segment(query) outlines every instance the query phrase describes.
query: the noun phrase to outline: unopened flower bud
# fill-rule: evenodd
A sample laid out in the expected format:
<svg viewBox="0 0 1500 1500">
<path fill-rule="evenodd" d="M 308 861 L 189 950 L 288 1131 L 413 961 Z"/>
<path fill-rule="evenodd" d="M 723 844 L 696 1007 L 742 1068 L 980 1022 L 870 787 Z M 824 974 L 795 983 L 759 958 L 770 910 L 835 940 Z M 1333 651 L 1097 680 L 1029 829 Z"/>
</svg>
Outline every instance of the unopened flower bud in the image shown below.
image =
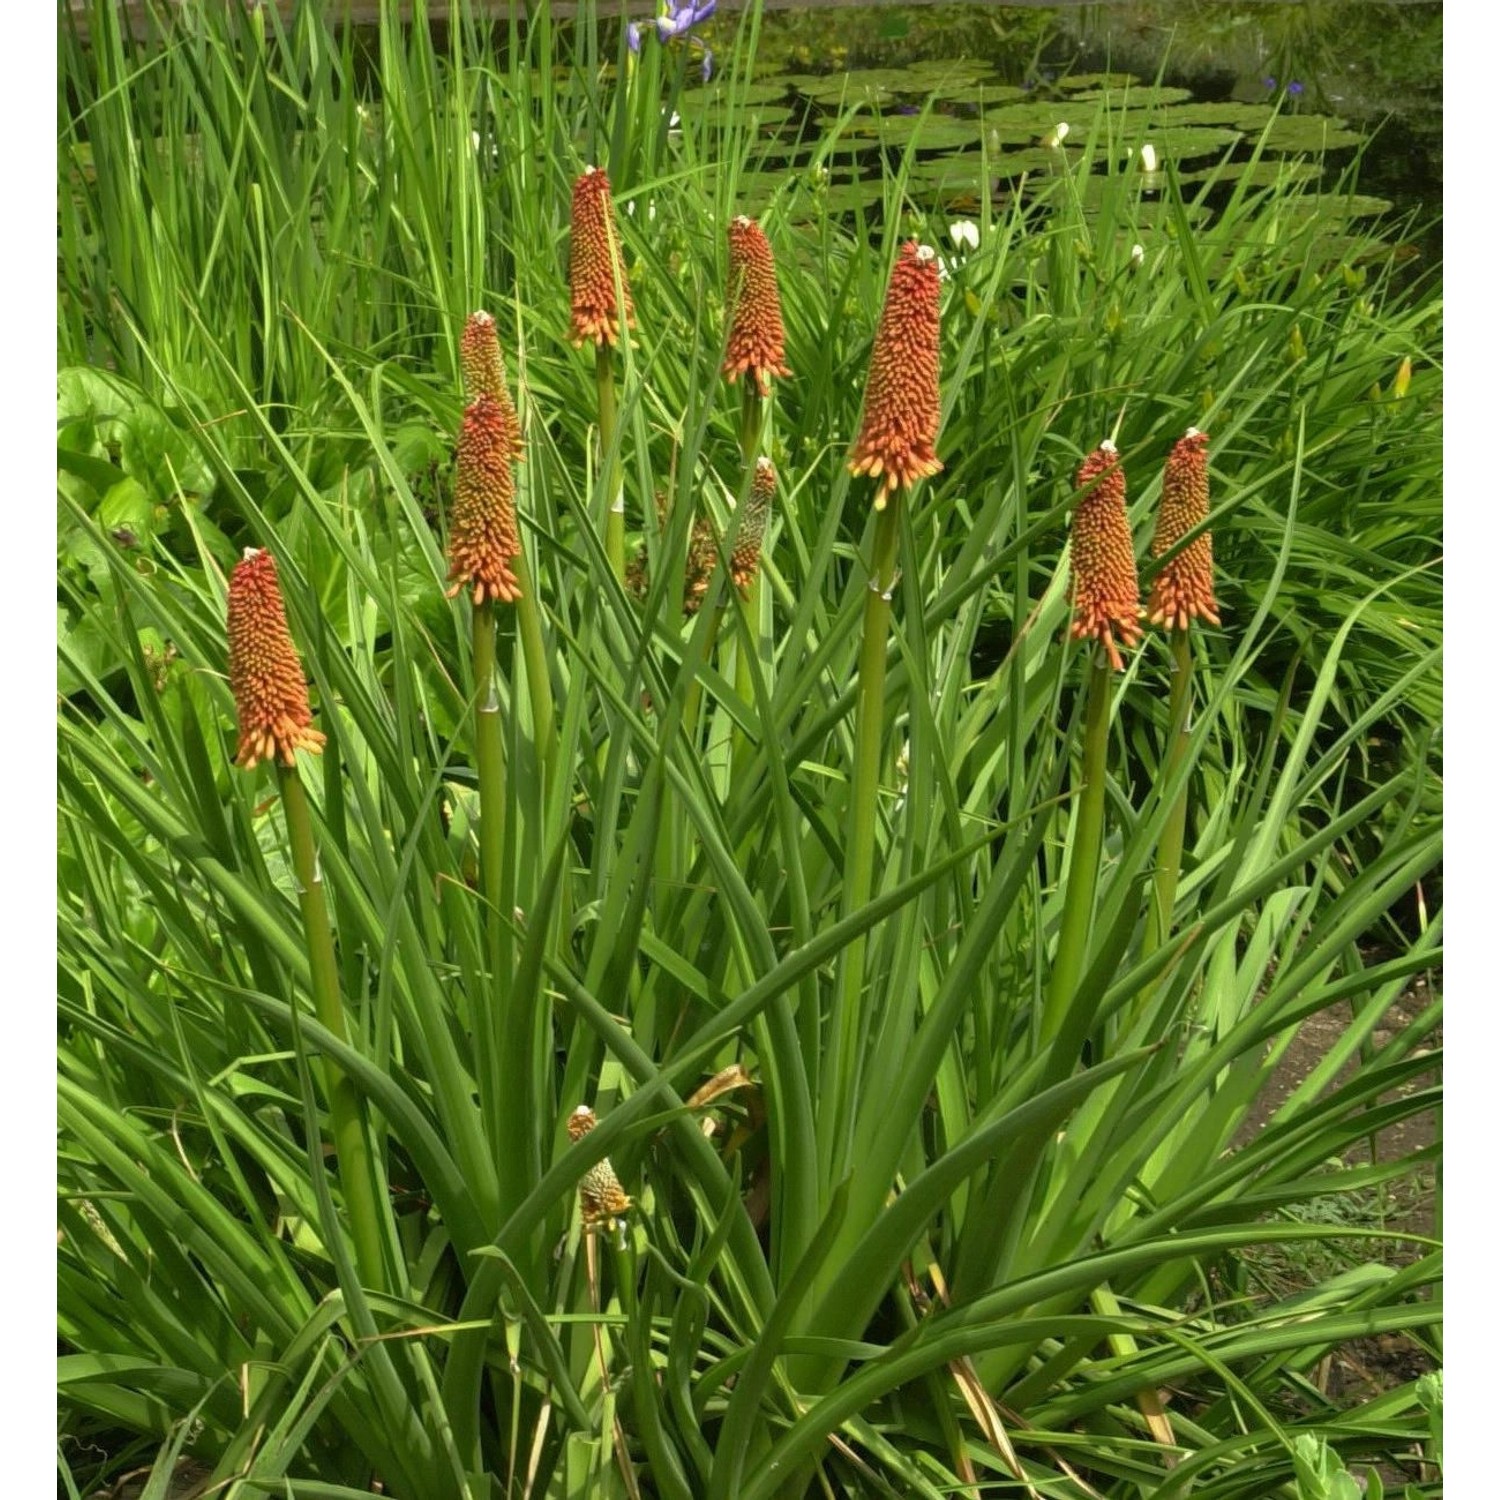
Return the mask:
<svg viewBox="0 0 1500 1500">
<path fill-rule="evenodd" d="M 608 1158 L 604 1158 L 588 1169 L 578 1186 L 584 1226 L 602 1223 L 612 1228 L 615 1219 L 623 1215 L 633 1206 L 632 1199 L 626 1195 Z M 570 1140 L 576 1143 L 596 1127 L 597 1118 L 593 1110 L 581 1104 L 568 1119 L 567 1128 Z"/>
<path fill-rule="evenodd" d="M 504 363 L 493 316 L 480 309 L 469 316 L 460 339 L 459 354 L 466 395 L 471 402 L 481 395 L 491 396 L 501 407 L 513 448 L 512 456 L 518 459 L 523 455 L 520 421 L 508 390 Z"/>
</svg>

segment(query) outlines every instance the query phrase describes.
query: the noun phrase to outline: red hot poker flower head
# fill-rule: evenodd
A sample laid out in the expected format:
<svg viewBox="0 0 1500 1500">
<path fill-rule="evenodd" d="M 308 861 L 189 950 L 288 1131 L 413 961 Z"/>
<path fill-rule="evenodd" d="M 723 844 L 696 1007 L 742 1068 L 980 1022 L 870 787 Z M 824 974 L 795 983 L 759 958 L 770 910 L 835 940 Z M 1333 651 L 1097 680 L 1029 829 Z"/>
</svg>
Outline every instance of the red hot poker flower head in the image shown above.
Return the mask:
<svg viewBox="0 0 1500 1500">
<path fill-rule="evenodd" d="M 632 1200 L 623 1190 L 607 1157 L 589 1169 L 578 1185 L 584 1224 L 590 1225 L 602 1222 L 611 1226 L 616 1218 L 623 1215 L 632 1205 Z M 567 1128 L 570 1140 L 576 1143 L 593 1130 L 598 1122 L 594 1110 L 582 1104 L 568 1119 Z"/>
<path fill-rule="evenodd" d="M 883 483 L 875 499 L 876 510 L 883 509 L 889 492 L 941 471 L 943 466 L 934 453 L 940 418 L 939 361 L 939 271 L 935 251 L 912 240 L 903 245 L 893 270 L 871 357 L 861 429 L 848 464 L 853 474 L 867 474 Z"/>
<path fill-rule="evenodd" d="M 1209 515 L 1207 435 L 1191 427 L 1170 452 L 1163 473 L 1161 504 L 1151 548 L 1152 557 L 1160 557 Z M 1211 533 L 1204 531 L 1162 566 L 1154 578 L 1147 611 L 1150 622 L 1185 631 L 1193 618 L 1200 618 L 1216 626 L 1220 624 L 1214 595 Z"/>
<path fill-rule="evenodd" d="M 770 397 L 772 375 L 786 377 L 793 373 L 784 365 L 784 332 L 772 248 L 757 221 L 741 215 L 733 220 L 728 231 L 729 257 L 728 285 L 731 325 L 723 371 L 731 384 L 742 374 L 752 374 L 761 398 Z"/>
<path fill-rule="evenodd" d="M 513 457 L 520 459 L 522 446 L 520 422 L 507 387 L 504 362 L 497 335 L 495 320 L 488 312 L 481 310 L 471 314 L 467 320 L 460 341 L 459 352 L 465 392 L 471 402 L 482 394 L 492 396 L 501 407 L 510 432 Z"/>
<path fill-rule="evenodd" d="M 269 551 L 248 549 L 230 577 L 228 593 L 229 676 L 240 725 L 236 763 L 249 770 L 262 760 L 279 759 L 285 766 L 294 766 L 296 749 L 319 753 L 326 737 L 311 727 L 311 713 L 305 676 L 289 631 L 274 560 Z"/>
<path fill-rule="evenodd" d="M 1071 635 L 1080 640 L 1097 640 L 1104 646 L 1113 669 L 1122 670 L 1124 664 L 1114 640 L 1113 629 L 1117 627 L 1124 645 L 1134 645 L 1140 638 L 1138 581 L 1132 540 L 1125 506 L 1126 482 L 1115 445 L 1107 439 L 1083 460 L 1077 474 L 1077 488 L 1091 490 L 1075 509 L 1072 522 L 1072 588 L 1074 609 Z"/>
<path fill-rule="evenodd" d="M 513 602 L 522 595 L 509 563 L 521 553 L 516 517 L 514 479 L 512 469 L 515 435 L 500 404 L 489 394 L 481 394 L 464 412 L 457 445 L 455 490 L 449 542 L 449 598 L 471 583 L 476 607 L 490 600 Z"/>
<path fill-rule="evenodd" d="M 626 326 L 633 329 L 635 322 L 629 286 L 620 255 L 620 244 L 614 217 L 609 180 L 604 170 L 589 166 L 575 182 L 572 194 L 570 269 L 572 342 L 576 348 L 586 343 L 616 345 L 620 335 L 615 276 L 618 270 Z"/>
<path fill-rule="evenodd" d="M 755 472 L 730 561 L 731 577 L 743 595 L 748 591 L 755 578 L 769 515 L 776 488 L 776 473 L 770 458 L 761 455 L 757 460 Z"/>
</svg>

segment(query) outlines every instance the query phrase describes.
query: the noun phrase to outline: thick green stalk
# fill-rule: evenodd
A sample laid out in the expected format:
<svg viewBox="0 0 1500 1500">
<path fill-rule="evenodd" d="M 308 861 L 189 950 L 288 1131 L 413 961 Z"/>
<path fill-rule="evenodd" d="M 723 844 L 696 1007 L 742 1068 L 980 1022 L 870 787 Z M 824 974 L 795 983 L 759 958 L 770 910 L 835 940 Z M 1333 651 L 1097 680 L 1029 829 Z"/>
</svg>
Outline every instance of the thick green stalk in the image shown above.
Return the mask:
<svg viewBox="0 0 1500 1500">
<path fill-rule="evenodd" d="M 508 1014 L 509 929 L 504 856 L 507 788 L 496 674 L 496 620 L 492 601 L 473 610 L 473 653 L 476 763 L 479 799 L 480 886 L 483 899 L 490 1002 L 473 1015 L 481 1103 L 491 1133 L 502 1215 L 510 1212 L 525 1195 L 523 1156 L 519 1145 L 527 1131 L 527 1069 L 504 1069 L 500 1060 L 503 1054 L 517 1055 L 517 1018 Z"/>
<path fill-rule="evenodd" d="M 554 731 L 554 705 L 541 622 L 541 609 L 524 547 L 512 562 L 521 593 L 516 609 L 538 758 L 543 774 L 542 807 L 551 788 L 555 769 L 557 748 Z"/>
<path fill-rule="evenodd" d="M 737 695 L 743 703 L 754 705 L 755 699 L 751 664 L 752 656 L 760 652 L 762 645 L 760 626 L 761 572 L 758 568 L 743 600 L 736 600 L 746 626 L 735 638 L 735 682 Z M 747 373 L 742 379 L 741 415 L 739 441 L 748 483 L 753 482 L 756 462 L 759 456 L 766 404 L 759 393 L 753 373 Z M 741 732 L 734 735 L 733 758 L 736 772 L 743 770 L 751 752 L 751 744 Z"/>
<path fill-rule="evenodd" d="M 1041 1039 L 1043 1047 L 1054 1040 L 1061 1028 L 1084 968 L 1102 853 L 1109 712 L 1112 682 L 1112 670 L 1101 654 L 1091 669 L 1087 690 L 1081 789 L 1066 879 L 1063 913 L 1049 987 L 1042 1018 Z"/>
<path fill-rule="evenodd" d="M 850 793 L 841 916 L 847 917 L 862 908 L 871 897 L 884 711 L 887 641 L 891 616 L 902 501 L 898 491 L 877 515 L 866 598 L 858 673 L 854 762 Z M 860 935 L 845 950 L 840 987 L 835 1000 L 823 1061 L 818 1134 L 822 1151 L 825 1189 L 830 1190 L 848 1167 L 849 1131 L 857 1082 L 861 1028 L 860 996 L 864 978 L 866 936 Z"/>
<path fill-rule="evenodd" d="M 308 953 L 315 1014 L 320 1024 L 341 1040 L 348 1041 L 334 944 L 306 792 L 295 768 L 277 766 Z M 357 1262 L 366 1285 L 383 1290 L 387 1284 L 382 1246 L 381 1214 L 373 1162 L 364 1129 L 360 1094 L 343 1070 L 325 1056 L 322 1067 L 341 1184 Z"/>
<path fill-rule="evenodd" d="M 1185 837 L 1189 791 L 1183 786 L 1170 810 L 1159 841 L 1153 885 L 1153 896 L 1148 908 L 1140 958 L 1144 959 L 1159 949 L 1169 935 Z M 1168 741 L 1160 775 L 1164 782 L 1170 782 L 1180 767 L 1187 749 L 1193 661 L 1189 633 L 1181 629 L 1172 631 L 1170 645 L 1172 665 L 1168 721 Z"/>
<path fill-rule="evenodd" d="M 752 468 L 759 454 L 766 403 L 760 395 L 753 372 L 747 372 L 742 378 L 741 411 L 739 437 L 742 459 L 747 468 Z"/>
<path fill-rule="evenodd" d="M 601 471 L 608 475 L 605 489 L 608 507 L 605 518 L 604 542 L 607 558 L 617 578 L 623 583 L 625 571 L 623 471 L 616 445 L 617 409 L 612 350 L 607 344 L 601 343 L 596 347 L 596 385 L 597 389 Z"/>
</svg>

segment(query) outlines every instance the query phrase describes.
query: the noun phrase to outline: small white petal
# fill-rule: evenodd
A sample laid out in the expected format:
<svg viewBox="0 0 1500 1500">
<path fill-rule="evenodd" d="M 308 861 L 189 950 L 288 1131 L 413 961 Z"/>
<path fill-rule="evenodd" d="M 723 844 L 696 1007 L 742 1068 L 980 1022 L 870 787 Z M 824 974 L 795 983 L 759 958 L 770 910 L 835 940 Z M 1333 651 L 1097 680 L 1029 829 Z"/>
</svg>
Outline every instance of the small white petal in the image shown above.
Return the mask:
<svg viewBox="0 0 1500 1500">
<path fill-rule="evenodd" d="M 1140 163 L 1143 170 L 1149 172 L 1157 170 L 1158 160 L 1155 148 L 1149 141 L 1142 145 L 1139 155 Z"/>
<path fill-rule="evenodd" d="M 977 249 L 979 242 L 979 232 L 977 226 L 973 221 L 961 220 L 949 224 L 949 234 L 955 245 L 959 247 L 966 246 L 971 249 Z"/>
</svg>

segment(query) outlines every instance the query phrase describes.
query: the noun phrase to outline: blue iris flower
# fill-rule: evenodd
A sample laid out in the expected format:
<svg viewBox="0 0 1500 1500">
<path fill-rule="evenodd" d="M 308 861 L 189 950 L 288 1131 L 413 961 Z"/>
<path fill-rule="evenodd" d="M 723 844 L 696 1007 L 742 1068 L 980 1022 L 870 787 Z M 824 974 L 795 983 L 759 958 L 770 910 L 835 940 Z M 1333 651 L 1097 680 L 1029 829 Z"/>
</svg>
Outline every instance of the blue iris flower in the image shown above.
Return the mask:
<svg viewBox="0 0 1500 1500">
<path fill-rule="evenodd" d="M 688 37 L 689 31 L 714 15 L 718 0 L 687 0 L 684 4 L 677 0 L 669 0 L 669 8 L 666 14 L 660 15 L 651 23 L 661 43 L 686 38 L 702 52 L 701 76 L 706 83 L 712 75 L 712 54 L 709 48 L 696 37 Z M 633 22 L 627 25 L 626 36 L 627 44 L 632 52 L 639 53 L 645 27 Z"/>
<path fill-rule="evenodd" d="M 1299 81 L 1294 80 L 1287 85 L 1287 91 L 1289 95 L 1294 96 L 1301 95 L 1304 91 L 1304 85 Z"/>
</svg>

